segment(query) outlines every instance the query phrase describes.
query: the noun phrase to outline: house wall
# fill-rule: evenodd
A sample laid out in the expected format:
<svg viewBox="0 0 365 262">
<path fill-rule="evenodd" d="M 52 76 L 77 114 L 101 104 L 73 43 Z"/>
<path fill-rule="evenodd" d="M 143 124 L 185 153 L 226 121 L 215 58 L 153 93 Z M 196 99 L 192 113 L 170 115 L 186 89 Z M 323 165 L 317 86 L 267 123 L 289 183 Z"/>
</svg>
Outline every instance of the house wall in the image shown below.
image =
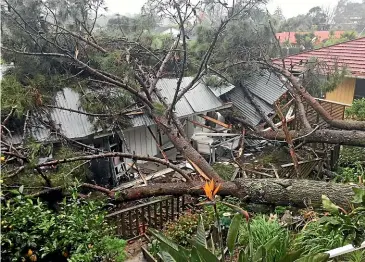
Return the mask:
<svg viewBox="0 0 365 262">
<path fill-rule="evenodd" d="M 131 153 L 135 152 L 135 154 L 140 155 L 147 155 L 154 156 L 159 152 L 154 139 L 149 131 L 147 127 L 143 126 L 143 127 L 134 128 L 129 130 L 124 131 L 124 136 L 127 143 L 131 152 Z M 157 138 L 158 137 L 155 124 L 154 126 L 150 126 L 151 129 Z M 124 159 L 126 163 L 130 163 L 133 161 L 129 159 Z M 128 152 L 127 151 L 124 147 L 124 152 Z"/>
<path fill-rule="evenodd" d="M 354 78 L 345 78 L 343 82 L 334 90 L 331 92 L 326 93 L 326 100 L 328 100 L 342 103 L 347 104 L 352 104 L 354 98 L 356 79 Z"/>
</svg>

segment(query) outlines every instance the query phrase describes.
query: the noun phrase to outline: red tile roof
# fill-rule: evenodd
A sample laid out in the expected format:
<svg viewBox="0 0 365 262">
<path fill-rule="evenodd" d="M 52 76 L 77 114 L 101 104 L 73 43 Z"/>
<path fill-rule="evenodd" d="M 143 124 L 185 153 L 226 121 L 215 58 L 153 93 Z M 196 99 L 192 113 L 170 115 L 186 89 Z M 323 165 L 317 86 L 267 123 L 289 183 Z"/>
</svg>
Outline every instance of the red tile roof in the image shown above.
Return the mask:
<svg viewBox="0 0 365 262">
<path fill-rule="evenodd" d="M 294 71 L 301 71 L 303 68 L 303 64 L 307 63 L 309 59 L 314 57 L 318 59 L 318 61 L 326 63 L 326 66 L 333 66 L 336 62 L 339 66 L 343 66 L 347 68 L 353 76 L 365 76 L 365 37 L 357 39 L 314 50 L 309 51 L 285 57 L 285 63 L 287 67 L 292 66 Z M 281 59 L 275 59 L 273 63 L 282 64 Z"/>
<path fill-rule="evenodd" d="M 310 32 L 280 32 L 282 33 L 277 33 L 275 34 L 277 39 L 279 39 L 280 43 L 283 43 L 288 40 L 290 44 L 296 44 L 296 41 L 295 34 L 305 34 Z M 317 38 L 315 43 L 319 43 L 330 38 L 330 31 L 315 31 L 314 33 Z M 334 31 L 334 37 L 336 38 L 340 38 L 341 36 L 345 31 Z"/>
</svg>

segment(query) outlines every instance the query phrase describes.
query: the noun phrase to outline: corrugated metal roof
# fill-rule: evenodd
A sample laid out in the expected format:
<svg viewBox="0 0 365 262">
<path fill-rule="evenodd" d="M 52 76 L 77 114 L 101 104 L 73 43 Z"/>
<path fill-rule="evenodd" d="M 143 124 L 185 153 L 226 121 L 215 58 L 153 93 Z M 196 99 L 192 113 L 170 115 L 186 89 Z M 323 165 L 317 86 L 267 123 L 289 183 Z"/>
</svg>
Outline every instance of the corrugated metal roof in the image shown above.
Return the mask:
<svg viewBox="0 0 365 262">
<path fill-rule="evenodd" d="M 262 118 L 255 108 L 251 103 L 244 93 L 243 90 L 237 87 L 227 94 L 228 99 L 233 103 L 233 106 L 239 110 L 244 118 L 246 118 L 251 124 L 255 126 L 259 124 Z M 264 101 L 256 97 L 254 99 L 267 115 L 273 112 L 273 108 Z"/>
<path fill-rule="evenodd" d="M 89 135 L 94 133 L 100 130 L 95 130 L 94 125 L 90 121 L 88 115 L 79 114 L 77 113 L 59 109 L 53 109 L 51 112 L 51 118 L 59 125 L 61 130 L 63 134 L 69 138 L 81 138 Z M 69 88 L 65 88 L 60 92 L 56 96 L 55 101 L 57 106 L 77 110 L 84 111 L 81 106 L 80 97 L 78 93 Z"/>
<path fill-rule="evenodd" d="M 189 91 L 188 91 L 176 105 L 176 110 L 178 117 L 183 117 L 207 111 L 212 111 L 224 105 L 222 101 L 214 95 L 212 91 L 202 83 L 198 83 Z M 55 108 L 49 111 L 50 115 L 50 119 L 56 127 L 62 134 L 71 139 L 78 139 L 86 137 L 102 130 L 96 130 L 89 117 L 86 115 Z M 81 107 L 80 96 L 78 93 L 70 88 L 65 88 L 56 94 L 55 101 L 55 106 L 81 111 L 84 111 Z M 171 103 L 177 86 L 177 79 L 162 79 L 157 82 L 157 87 L 165 98 L 167 103 Z M 57 138 L 49 132 L 51 131 L 41 123 L 32 122 L 31 133 L 34 138 L 39 141 L 53 141 Z M 146 126 L 154 125 L 154 121 L 146 114 L 131 116 L 131 123 L 133 127 Z M 182 88 L 186 87 L 191 81 L 192 77 L 184 77 L 182 83 Z M 21 142 L 21 135 L 14 135 L 12 142 L 16 144 Z M 46 121 L 49 119 L 43 119 Z"/>
<path fill-rule="evenodd" d="M 195 86 L 184 95 L 181 100 L 178 101 L 175 108 L 175 111 L 178 117 L 183 117 L 203 112 L 209 111 L 213 111 L 220 107 L 221 107 L 225 104 L 203 83 L 198 81 Z M 163 97 L 165 97 L 167 104 L 172 103 L 175 92 L 177 87 L 177 83 L 178 79 L 174 78 L 175 79 L 160 79 L 157 83 L 156 88 L 159 89 Z M 193 79 L 193 77 L 183 77 L 180 90 L 184 89 Z"/>
<path fill-rule="evenodd" d="M 156 123 L 149 117 L 149 116 L 145 114 L 140 114 L 142 115 L 137 115 L 131 118 L 131 123 L 133 127 L 146 126 L 150 126 Z"/>
<path fill-rule="evenodd" d="M 284 94 L 287 90 L 286 88 L 280 80 L 276 75 L 266 70 L 262 70 L 262 71 L 254 73 L 254 74 L 242 83 L 248 88 L 253 94 L 267 102 L 268 104 L 273 105 L 280 96 Z"/>
<path fill-rule="evenodd" d="M 315 57 L 320 61 L 326 63 L 326 65 L 330 67 L 335 65 L 336 63 L 340 66 L 343 66 L 347 68 L 353 76 L 365 76 L 365 37 L 337 44 L 330 46 L 317 49 L 289 56 L 284 59 L 285 63 L 288 67 L 293 65 L 294 66 L 292 70 L 297 71 L 301 71 L 306 63 L 308 63 L 309 59 Z M 281 59 L 275 59 L 273 62 L 279 65 L 281 63 Z"/>
<path fill-rule="evenodd" d="M 286 92 L 287 90 L 283 85 L 276 75 L 272 74 L 267 70 L 263 70 L 260 72 L 255 73 L 248 78 L 244 80 L 242 84 L 250 90 L 253 95 L 255 101 L 263 110 L 267 115 L 274 112 L 273 105 L 276 100 L 280 98 L 280 96 Z M 242 116 L 255 125 L 259 124 L 262 118 L 255 108 L 250 102 L 246 96 L 241 88 L 237 87 L 226 94 L 228 100 L 232 102 L 235 107 L 241 112 Z"/>
</svg>

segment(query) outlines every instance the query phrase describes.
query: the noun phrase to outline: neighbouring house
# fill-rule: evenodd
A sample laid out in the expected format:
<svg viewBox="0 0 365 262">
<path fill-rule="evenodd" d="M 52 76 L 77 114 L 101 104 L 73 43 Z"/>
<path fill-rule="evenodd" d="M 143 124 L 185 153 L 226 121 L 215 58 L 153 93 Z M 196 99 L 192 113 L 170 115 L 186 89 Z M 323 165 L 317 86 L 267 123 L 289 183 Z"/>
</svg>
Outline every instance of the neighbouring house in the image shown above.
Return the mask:
<svg viewBox="0 0 365 262">
<path fill-rule="evenodd" d="M 318 44 L 327 40 L 331 38 L 332 37 L 336 39 L 342 38 L 341 37 L 341 35 L 346 31 L 332 31 L 334 32 L 328 31 L 314 31 L 315 38 L 314 40 L 314 44 Z M 297 40 L 295 36 L 297 34 L 307 34 L 311 32 L 281 32 L 275 34 L 276 38 L 280 41 L 280 44 L 284 44 L 286 43 L 291 45 L 295 45 L 297 44 Z"/>
<path fill-rule="evenodd" d="M 304 52 L 294 55 L 287 56 L 284 60 L 287 68 L 290 68 L 293 73 L 301 73 L 309 63 L 316 63 L 318 62 L 325 63 L 328 68 L 332 67 L 336 65 L 345 68 L 348 72 L 343 81 L 331 92 L 327 92 L 324 96 L 325 100 L 333 101 L 345 104 L 351 105 L 354 99 L 365 97 L 365 37 L 357 39 L 310 51 Z M 281 59 L 277 59 L 273 62 L 279 64 L 282 63 Z"/>
</svg>

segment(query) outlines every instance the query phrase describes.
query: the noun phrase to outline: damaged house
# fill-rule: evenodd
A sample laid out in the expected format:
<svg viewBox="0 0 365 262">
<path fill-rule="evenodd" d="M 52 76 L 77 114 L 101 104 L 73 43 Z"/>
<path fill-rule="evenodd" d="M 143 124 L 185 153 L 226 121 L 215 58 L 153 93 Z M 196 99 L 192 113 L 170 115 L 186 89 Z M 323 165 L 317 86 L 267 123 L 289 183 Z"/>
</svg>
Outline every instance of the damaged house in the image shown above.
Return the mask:
<svg viewBox="0 0 365 262">
<path fill-rule="evenodd" d="M 176 151 L 168 139 L 156 126 L 153 120 L 138 107 L 127 115 L 130 121 L 129 127 L 123 129 L 111 128 L 104 129 L 95 127 L 93 120 L 82 107 L 79 93 L 70 88 L 65 88 L 56 94 L 54 101 L 54 108 L 47 109 L 46 116 L 30 117 L 32 123 L 28 126 L 27 134 L 38 142 L 57 143 L 64 139 L 72 140 L 86 145 L 91 148 L 95 148 L 99 151 L 109 152 L 126 152 L 137 154 L 163 157 L 167 156 L 171 159 L 176 159 Z M 175 109 L 177 116 L 181 119 L 188 137 L 192 137 L 195 131 L 194 119 L 198 119 L 198 115 L 205 115 L 210 112 L 214 112 L 231 107 L 231 103 L 223 101 L 217 96 L 202 82 L 198 82 L 195 87 L 188 91 L 176 105 Z M 116 185 L 121 181 L 133 164 L 131 159 L 124 159 L 118 157 L 109 159 L 99 159 L 91 161 L 90 168 L 95 182 L 102 185 L 111 184 Z M 160 79 L 156 86 L 165 98 L 167 103 L 172 101 L 176 86 L 177 79 Z M 18 134 L 12 134 L 11 141 L 13 145 L 19 145 L 23 139 L 21 130 Z M 184 77 L 182 86 L 186 85 L 191 81 L 191 77 Z M 52 122 L 53 131 L 45 122 Z M 40 161 L 47 161 L 46 157 Z"/>
</svg>

